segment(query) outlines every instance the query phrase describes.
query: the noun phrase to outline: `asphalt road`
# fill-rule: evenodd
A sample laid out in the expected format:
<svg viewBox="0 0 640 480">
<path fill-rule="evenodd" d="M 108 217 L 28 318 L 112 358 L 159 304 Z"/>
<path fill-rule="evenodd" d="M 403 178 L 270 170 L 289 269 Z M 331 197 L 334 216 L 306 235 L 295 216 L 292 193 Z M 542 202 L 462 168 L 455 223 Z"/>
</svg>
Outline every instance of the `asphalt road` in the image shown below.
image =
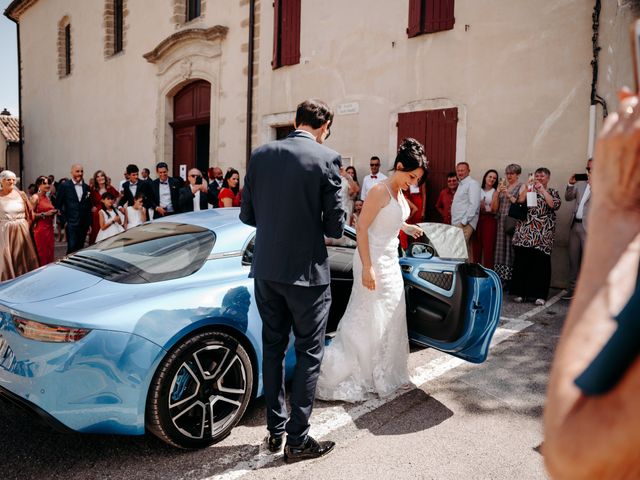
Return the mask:
<svg viewBox="0 0 640 480">
<path fill-rule="evenodd" d="M 182 451 L 171 448 L 151 436 L 139 437 L 102 436 L 56 433 L 13 405 L 0 402 L 0 474 L 3 479 L 194 479 L 347 478 L 351 480 L 368 478 L 499 479 L 531 479 L 546 478 L 538 448 L 542 440 L 541 418 L 550 363 L 568 305 L 566 301 L 556 301 L 543 308 L 504 302 L 502 325 L 496 334 L 489 358 L 483 365 L 471 365 L 430 349 L 411 349 L 410 366 L 416 388 L 384 400 L 375 399 L 357 405 L 317 402 L 312 421 L 312 435 L 336 440 L 336 451 L 322 459 L 289 465 L 283 462 L 281 455 L 272 455 L 265 451 L 262 441 L 266 433 L 263 401 L 257 400 L 251 404 L 243 420 L 223 442 L 202 451 Z"/>
</svg>

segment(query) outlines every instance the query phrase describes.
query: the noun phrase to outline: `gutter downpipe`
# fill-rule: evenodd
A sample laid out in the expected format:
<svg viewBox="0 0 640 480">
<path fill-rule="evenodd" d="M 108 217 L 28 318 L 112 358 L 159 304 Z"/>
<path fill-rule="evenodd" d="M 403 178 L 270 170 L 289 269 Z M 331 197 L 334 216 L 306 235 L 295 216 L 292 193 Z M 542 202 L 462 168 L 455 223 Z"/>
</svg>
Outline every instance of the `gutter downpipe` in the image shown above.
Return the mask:
<svg viewBox="0 0 640 480">
<path fill-rule="evenodd" d="M 249 0 L 249 28 L 248 51 L 248 60 L 247 73 L 248 77 L 247 86 L 247 112 L 246 116 L 247 120 L 246 131 L 246 162 L 245 166 L 248 167 L 252 149 L 252 127 L 253 105 L 253 98 L 254 48 L 255 14 L 255 0 Z"/>
<path fill-rule="evenodd" d="M 20 26 L 19 22 L 9 16 L 5 12 L 5 16 L 16 24 L 17 48 L 18 76 L 18 101 L 19 111 L 18 115 L 19 127 L 19 174 L 21 181 L 21 187 L 23 190 L 24 178 L 23 179 L 24 172 L 23 131 L 22 100 L 22 83 L 21 60 Z"/>
</svg>

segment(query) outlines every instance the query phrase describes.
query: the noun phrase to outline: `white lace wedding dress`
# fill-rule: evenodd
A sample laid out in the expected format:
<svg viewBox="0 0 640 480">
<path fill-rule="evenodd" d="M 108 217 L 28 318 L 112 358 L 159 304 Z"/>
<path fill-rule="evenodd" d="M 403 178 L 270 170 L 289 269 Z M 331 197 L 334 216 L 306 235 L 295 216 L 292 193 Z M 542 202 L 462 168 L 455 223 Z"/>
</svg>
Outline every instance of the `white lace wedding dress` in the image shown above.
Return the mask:
<svg viewBox="0 0 640 480">
<path fill-rule="evenodd" d="M 381 209 L 369 228 L 369 245 L 372 263 L 376 278 L 376 290 L 369 290 L 362 285 L 362 265 L 358 250 L 354 252 L 353 271 L 354 281 L 350 300 L 332 341 L 326 348 L 317 387 L 317 398 L 325 400 L 338 400 L 350 402 L 363 401 L 375 394 L 383 397 L 391 394 L 399 388 L 410 383 L 407 365 L 409 351 L 406 321 L 406 310 L 403 279 L 398 261 L 398 235 L 402 224 L 409 215 L 410 209 L 402 193 L 395 200 L 389 191 L 391 197 L 388 204 Z"/>
</svg>

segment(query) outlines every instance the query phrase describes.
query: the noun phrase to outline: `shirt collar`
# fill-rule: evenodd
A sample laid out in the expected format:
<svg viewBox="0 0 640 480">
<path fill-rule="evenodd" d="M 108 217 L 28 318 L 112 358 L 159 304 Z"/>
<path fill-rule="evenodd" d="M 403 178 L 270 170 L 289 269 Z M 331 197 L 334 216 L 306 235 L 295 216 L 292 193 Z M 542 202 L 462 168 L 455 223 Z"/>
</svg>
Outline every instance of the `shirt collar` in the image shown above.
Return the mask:
<svg viewBox="0 0 640 480">
<path fill-rule="evenodd" d="M 303 134 L 316 141 L 316 138 L 309 132 L 305 130 L 297 129 L 295 131 L 296 134 Z"/>
</svg>

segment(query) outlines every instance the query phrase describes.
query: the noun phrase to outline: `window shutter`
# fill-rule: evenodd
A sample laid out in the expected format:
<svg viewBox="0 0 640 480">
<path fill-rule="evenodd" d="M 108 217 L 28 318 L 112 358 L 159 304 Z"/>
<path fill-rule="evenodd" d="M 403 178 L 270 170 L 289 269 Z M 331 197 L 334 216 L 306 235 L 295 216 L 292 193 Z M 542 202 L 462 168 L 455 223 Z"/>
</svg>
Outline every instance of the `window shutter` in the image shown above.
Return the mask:
<svg viewBox="0 0 640 480">
<path fill-rule="evenodd" d="M 454 0 L 424 0 L 425 8 L 423 31 L 425 33 L 431 33 L 453 29 L 455 21 L 454 12 Z"/>
<path fill-rule="evenodd" d="M 300 24 L 301 0 L 282 0 L 281 46 L 282 52 L 281 65 L 293 65 L 299 63 L 300 55 Z"/>
<path fill-rule="evenodd" d="M 409 0 L 409 15 L 407 33 L 409 38 L 414 37 L 422 33 L 422 28 L 423 8 L 425 0 Z"/>
<path fill-rule="evenodd" d="M 281 24 L 282 0 L 274 0 L 273 6 L 274 8 L 274 34 L 273 53 L 272 68 L 274 69 L 278 68 L 282 66 L 281 59 L 281 52 L 282 48 L 281 37 Z"/>
</svg>

